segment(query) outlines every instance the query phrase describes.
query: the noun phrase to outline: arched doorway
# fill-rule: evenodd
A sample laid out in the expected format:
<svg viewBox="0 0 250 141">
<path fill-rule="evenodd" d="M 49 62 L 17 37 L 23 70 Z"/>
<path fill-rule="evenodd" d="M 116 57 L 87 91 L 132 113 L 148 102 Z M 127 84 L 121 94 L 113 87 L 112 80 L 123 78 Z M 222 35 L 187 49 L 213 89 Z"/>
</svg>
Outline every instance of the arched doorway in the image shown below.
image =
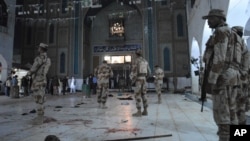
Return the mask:
<svg viewBox="0 0 250 141">
<path fill-rule="evenodd" d="M 84 47 L 83 52 L 86 55 L 82 57 L 85 63 L 84 65 L 89 67 L 82 73 L 87 74 L 89 72 L 93 72 L 94 68 L 98 66 L 106 57 L 111 57 L 111 61 L 110 64 L 114 72 L 114 76 L 120 75 L 122 77 L 126 77 L 124 69 L 124 63 L 121 63 L 125 60 L 118 59 L 119 57 L 133 54 L 136 49 L 142 48 L 143 42 L 143 29 L 138 27 L 142 26 L 142 16 L 140 11 L 135 4 L 131 4 L 127 1 L 122 1 L 124 2 L 121 6 L 121 1 L 111 0 L 101 1 L 102 7 L 100 8 L 92 8 L 87 11 L 85 15 L 84 22 L 84 32 L 85 36 L 83 44 Z"/>
<path fill-rule="evenodd" d="M 192 41 L 191 54 L 191 74 L 192 80 L 191 78 L 192 82 L 192 93 L 199 94 L 200 90 L 200 78 L 199 80 L 200 76 L 199 77 L 200 73 L 200 55 L 201 57 L 200 53 L 200 49 L 197 41 L 194 37 Z"/>
</svg>

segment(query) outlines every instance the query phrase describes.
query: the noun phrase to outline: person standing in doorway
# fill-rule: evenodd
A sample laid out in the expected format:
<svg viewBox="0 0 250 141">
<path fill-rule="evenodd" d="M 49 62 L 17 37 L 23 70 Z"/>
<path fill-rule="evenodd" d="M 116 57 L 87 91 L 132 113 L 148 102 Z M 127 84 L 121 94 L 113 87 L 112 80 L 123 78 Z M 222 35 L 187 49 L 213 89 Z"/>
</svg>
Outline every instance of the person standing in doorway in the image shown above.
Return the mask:
<svg viewBox="0 0 250 141">
<path fill-rule="evenodd" d="M 158 103 L 159 105 L 162 101 L 161 96 L 161 92 L 163 84 L 164 72 L 162 68 L 161 68 L 157 65 L 155 65 L 154 70 L 154 81 L 155 87 L 158 97 Z"/>
<path fill-rule="evenodd" d="M 51 77 L 50 79 L 49 77 L 48 84 L 48 89 L 50 94 L 53 95 L 54 95 L 53 85 L 52 80 L 53 82 L 53 77 Z"/>
<path fill-rule="evenodd" d="M 22 86 L 24 96 L 28 96 L 29 95 L 28 90 L 28 80 L 27 76 L 23 76 L 21 80 L 21 88 Z"/>
<path fill-rule="evenodd" d="M 35 59 L 33 64 L 31 68 L 27 74 L 29 77 L 31 74 L 32 78 L 32 85 L 31 89 L 32 89 L 35 101 L 35 102 L 37 105 L 37 117 L 33 120 L 33 124 L 42 124 L 44 119 L 44 105 L 43 105 L 45 101 L 45 90 L 47 81 L 46 80 L 46 76 L 51 65 L 51 61 L 47 54 L 48 45 L 43 43 L 40 43 L 39 47 L 38 45 L 38 50 L 39 54 Z"/>
<path fill-rule="evenodd" d="M 132 116 L 139 117 L 143 115 L 145 116 L 148 115 L 148 111 L 147 110 L 148 106 L 147 97 L 146 99 L 147 88 L 147 84 L 146 77 L 150 75 L 151 73 L 147 60 L 142 57 L 142 52 L 141 50 L 137 50 L 135 53 L 136 57 L 134 61 L 132 62 L 132 66 L 130 76 L 132 83 L 135 83 L 135 88 L 134 93 L 135 91 L 135 96 L 137 112 L 133 114 L 132 115 Z M 144 110 L 141 113 L 141 102 L 142 100 Z"/>
<path fill-rule="evenodd" d="M 103 61 L 103 63 L 96 68 L 95 67 L 94 74 L 96 77 L 97 75 L 97 102 L 99 103 L 99 107 L 105 109 L 108 107 L 106 105 L 108 93 L 109 82 L 109 78 L 112 77 L 113 77 L 113 72 L 111 68 L 107 63 L 107 61 Z"/>
<path fill-rule="evenodd" d="M 93 74 L 89 74 L 88 79 L 89 93 L 89 98 L 92 92 L 93 94 Z"/>
<path fill-rule="evenodd" d="M 54 76 L 52 80 L 53 92 L 53 94 L 58 95 L 59 95 L 59 88 L 58 90 L 59 86 L 59 80 L 57 76 Z"/>
<path fill-rule="evenodd" d="M 119 88 L 119 81 L 120 77 L 119 72 L 116 76 L 115 81 L 115 88 Z"/>
<path fill-rule="evenodd" d="M 12 98 L 19 98 L 19 91 L 18 80 L 18 76 L 16 75 L 12 77 L 11 82 L 11 88 L 10 93 Z"/>
<path fill-rule="evenodd" d="M 6 81 L 5 82 L 5 94 L 6 96 L 10 96 L 11 82 L 11 77 L 8 77 Z"/>
<path fill-rule="evenodd" d="M 18 76 L 16 75 L 12 77 L 14 78 L 11 79 L 11 85 L 14 86 L 18 86 L 18 78 L 17 80 Z"/>
<path fill-rule="evenodd" d="M 63 76 L 62 83 L 62 92 L 64 96 L 66 93 L 66 89 L 68 85 L 68 77 L 66 75 L 64 78 Z"/>
<path fill-rule="evenodd" d="M 97 84 L 97 79 L 95 75 L 93 75 L 93 94 L 96 94 Z"/>
</svg>

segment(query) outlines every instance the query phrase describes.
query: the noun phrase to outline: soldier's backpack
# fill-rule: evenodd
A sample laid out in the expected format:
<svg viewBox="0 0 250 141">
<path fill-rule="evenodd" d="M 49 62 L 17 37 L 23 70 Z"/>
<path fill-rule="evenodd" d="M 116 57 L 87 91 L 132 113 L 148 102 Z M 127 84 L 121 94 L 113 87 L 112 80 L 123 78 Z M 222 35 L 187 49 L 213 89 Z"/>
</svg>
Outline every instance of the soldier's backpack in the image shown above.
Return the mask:
<svg viewBox="0 0 250 141">
<path fill-rule="evenodd" d="M 235 31 L 231 31 L 230 36 L 229 34 L 229 38 L 228 51 L 227 51 L 229 58 L 228 62 L 230 62 L 238 66 L 238 65 L 240 66 L 242 62 L 241 63 L 242 59 L 242 55 L 244 48 L 243 49 L 244 45 L 242 44 L 242 40 L 241 38 Z"/>
<path fill-rule="evenodd" d="M 141 74 L 146 75 L 148 73 L 147 70 L 148 66 L 148 62 L 144 59 L 141 59 L 139 62 L 137 68 L 138 66 L 138 74 L 140 75 Z"/>
</svg>

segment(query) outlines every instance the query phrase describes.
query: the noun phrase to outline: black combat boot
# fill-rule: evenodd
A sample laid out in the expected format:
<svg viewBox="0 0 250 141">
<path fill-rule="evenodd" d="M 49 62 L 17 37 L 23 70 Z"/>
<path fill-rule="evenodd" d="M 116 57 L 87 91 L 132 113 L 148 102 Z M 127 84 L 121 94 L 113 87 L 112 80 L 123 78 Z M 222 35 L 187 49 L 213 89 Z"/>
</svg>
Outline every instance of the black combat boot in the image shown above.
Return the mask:
<svg viewBox="0 0 250 141">
<path fill-rule="evenodd" d="M 158 104 L 161 104 L 161 97 L 162 96 L 158 95 Z"/>
<path fill-rule="evenodd" d="M 106 103 L 102 103 L 102 109 L 107 109 L 108 107 L 107 108 Z"/>
<path fill-rule="evenodd" d="M 148 114 L 147 108 L 144 108 L 143 112 L 142 113 L 143 116 L 147 116 Z"/>
<path fill-rule="evenodd" d="M 132 116 L 137 117 L 141 117 L 142 113 L 141 114 L 141 109 L 138 109 L 138 111 L 136 113 L 132 114 Z"/>
</svg>

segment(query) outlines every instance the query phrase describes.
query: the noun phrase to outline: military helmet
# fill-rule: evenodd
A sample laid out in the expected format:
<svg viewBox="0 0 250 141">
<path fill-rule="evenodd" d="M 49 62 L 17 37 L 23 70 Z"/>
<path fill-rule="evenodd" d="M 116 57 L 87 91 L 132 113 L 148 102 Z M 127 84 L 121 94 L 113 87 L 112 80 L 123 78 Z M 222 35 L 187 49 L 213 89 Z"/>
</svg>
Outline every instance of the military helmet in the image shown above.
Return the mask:
<svg viewBox="0 0 250 141">
<path fill-rule="evenodd" d="M 226 17 L 223 10 L 219 9 L 212 9 L 210 10 L 208 15 L 202 17 L 202 19 L 208 19 L 208 17 L 215 16 L 223 18 L 224 21 L 226 21 Z"/>
<path fill-rule="evenodd" d="M 241 26 L 233 26 L 232 29 L 233 30 L 237 32 L 239 32 L 243 33 L 243 27 Z"/>
<path fill-rule="evenodd" d="M 136 50 L 135 54 L 140 55 L 141 57 L 142 53 L 142 51 L 143 50 L 140 49 Z"/>
</svg>

